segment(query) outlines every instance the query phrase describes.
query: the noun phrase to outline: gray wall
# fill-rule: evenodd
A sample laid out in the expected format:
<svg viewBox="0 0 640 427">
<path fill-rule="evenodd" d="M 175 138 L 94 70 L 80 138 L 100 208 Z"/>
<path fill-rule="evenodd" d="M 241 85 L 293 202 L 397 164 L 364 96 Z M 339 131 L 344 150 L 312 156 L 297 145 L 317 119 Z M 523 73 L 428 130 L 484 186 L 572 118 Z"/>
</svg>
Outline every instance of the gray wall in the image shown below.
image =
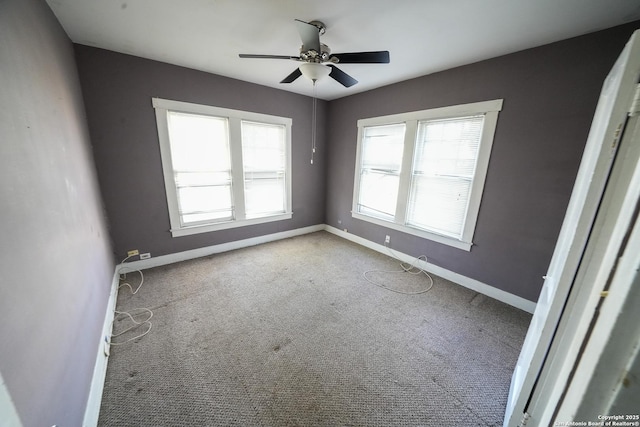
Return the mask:
<svg viewBox="0 0 640 427">
<path fill-rule="evenodd" d="M 0 231 L 2 242 L 0 248 L 0 371 L 24 426 L 81 426 L 101 333 L 114 267 L 91 152 L 72 45 L 45 2 L 34 0 L 2 0 L 0 6 Z"/>
<path fill-rule="evenodd" d="M 638 25 L 627 25 L 438 73 L 330 102 L 328 115 L 327 224 L 381 244 L 386 233 L 390 235 L 393 248 L 415 256 L 426 254 L 432 263 L 532 301 L 537 300 L 567 206 L 602 83 L 630 35 Z M 492 99 L 504 98 L 503 110 L 500 114 L 472 250 L 467 252 L 353 219 L 351 214 L 358 119 Z"/>
<path fill-rule="evenodd" d="M 109 220 L 116 256 L 123 258 L 128 250 L 135 249 L 157 256 L 323 223 L 325 208 L 325 147 L 324 138 L 326 102 L 318 101 L 318 131 L 316 160 L 312 166 L 310 162 L 312 98 L 172 65 L 76 44 L 75 49 L 88 118 L 91 137 L 96 155 L 97 169 Z M 293 118 L 292 137 L 292 186 L 293 218 L 289 220 L 196 235 L 173 238 L 169 231 L 170 225 L 163 178 L 155 115 L 151 102 L 152 97 L 163 98 L 288 117 Z"/>
</svg>

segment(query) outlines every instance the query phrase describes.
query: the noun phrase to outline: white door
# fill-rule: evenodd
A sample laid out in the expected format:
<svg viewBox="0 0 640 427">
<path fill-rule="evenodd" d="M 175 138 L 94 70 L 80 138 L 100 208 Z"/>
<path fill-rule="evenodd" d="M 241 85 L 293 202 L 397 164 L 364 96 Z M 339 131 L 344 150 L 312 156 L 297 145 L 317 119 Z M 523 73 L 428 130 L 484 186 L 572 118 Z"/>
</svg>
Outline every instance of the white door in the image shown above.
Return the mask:
<svg viewBox="0 0 640 427">
<path fill-rule="evenodd" d="M 640 337 L 632 332 L 638 329 L 639 312 L 632 294 L 634 281 L 638 279 L 639 257 L 638 246 L 640 229 L 637 225 L 640 212 L 640 116 L 635 115 L 628 121 L 599 211 L 577 277 L 577 285 L 572 290 L 545 363 L 527 409 L 532 425 L 549 425 L 555 421 L 578 421 L 595 423 L 602 420 L 597 415 L 615 415 L 621 412 L 610 412 L 611 391 L 623 382 L 627 363 Z M 640 401 L 636 395 L 636 405 L 631 414 L 636 414 Z M 636 382 L 630 376 L 627 387 Z M 633 425 L 639 419 L 631 419 Z"/>
<path fill-rule="evenodd" d="M 568 296 L 575 281 L 583 258 L 611 171 L 612 165 L 618 151 L 619 143 L 633 102 L 640 76 L 640 29 L 633 34 L 604 83 L 570 201 L 543 287 L 513 375 L 503 426 L 516 427 L 527 417 L 526 412 L 534 389 L 546 360 L 566 305 Z"/>
</svg>

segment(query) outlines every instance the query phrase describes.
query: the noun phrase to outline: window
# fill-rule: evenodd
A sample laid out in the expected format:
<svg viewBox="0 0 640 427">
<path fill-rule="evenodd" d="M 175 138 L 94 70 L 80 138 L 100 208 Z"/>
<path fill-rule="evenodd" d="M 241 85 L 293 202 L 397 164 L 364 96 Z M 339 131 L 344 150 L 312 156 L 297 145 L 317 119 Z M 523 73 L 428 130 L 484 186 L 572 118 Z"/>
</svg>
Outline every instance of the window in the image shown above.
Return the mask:
<svg viewBox="0 0 640 427">
<path fill-rule="evenodd" d="M 172 234 L 174 237 L 291 218 L 290 135 L 292 119 L 154 98 L 152 99 L 156 115 Z"/>
<path fill-rule="evenodd" d="M 353 209 L 353 217 L 412 234 L 470 251 L 498 114 L 502 107 L 502 100 L 482 102 L 368 119 L 358 121 L 358 141 Z"/>
<path fill-rule="evenodd" d="M 362 159 L 360 171 L 360 188 L 358 205 L 361 213 L 384 219 L 392 220 L 395 214 L 399 179 L 401 167 L 405 127 L 403 123 L 397 125 L 370 127 L 364 129 L 362 148 Z"/>
<path fill-rule="evenodd" d="M 244 164 L 244 179 L 245 211 L 247 218 L 254 218 L 286 212 L 286 167 L 287 163 L 286 154 L 286 126 L 262 123 L 242 121 L 242 149 Z"/>
</svg>

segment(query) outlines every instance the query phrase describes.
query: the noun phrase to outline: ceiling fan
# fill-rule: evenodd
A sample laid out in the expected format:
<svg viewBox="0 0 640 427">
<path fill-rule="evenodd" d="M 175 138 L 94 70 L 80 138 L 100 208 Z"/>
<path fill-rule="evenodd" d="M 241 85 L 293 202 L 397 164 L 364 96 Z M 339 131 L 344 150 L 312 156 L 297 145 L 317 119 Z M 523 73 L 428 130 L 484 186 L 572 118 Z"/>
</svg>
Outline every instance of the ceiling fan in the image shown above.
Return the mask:
<svg viewBox="0 0 640 427">
<path fill-rule="evenodd" d="M 325 33 L 326 27 L 322 22 L 318 21 L 305 22 L 297 19 L 295 21 L 302 43 L 299 56 L 244 54 L 240 54 L 239 58 L 278 59 L 287 59 L 303 63 L 279 83 L 291 83 L 302 75 L 310 79 L 315 83 L 319 79 L 327 75 L 346 87 L 354 86 L 358 81 L 338 68 L 335 64 L 359 64 L 390 63 L 389 51 L 357 52 L 332 54 L 328 46 L 320 42 L 320 35 Z"/>
</svg>

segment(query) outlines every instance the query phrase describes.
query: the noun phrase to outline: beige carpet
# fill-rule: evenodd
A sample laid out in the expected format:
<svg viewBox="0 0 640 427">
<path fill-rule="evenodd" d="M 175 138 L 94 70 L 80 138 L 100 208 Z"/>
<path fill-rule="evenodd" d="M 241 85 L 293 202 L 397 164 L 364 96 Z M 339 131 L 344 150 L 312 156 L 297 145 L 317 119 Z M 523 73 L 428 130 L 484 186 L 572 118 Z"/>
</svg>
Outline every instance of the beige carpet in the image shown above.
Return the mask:
<svg viewBox="0 0 640 427">
<path fill-rule="evenodd" d="M 118 300 L 118 311 L 142 307 L 153 309 L 152 328 L 148 335 L 121 346 L 112 346 L 100 415 L 99 426 L 496 426 L 501 425 L 512 373 L 531 315 L 434 276 L 434 287 L 428 292 L 415 295 L 400 294 L 373 285 L 362 276 L 368 270 L 399 270 L 396 261 L 325 232 L 321 232 L 145 271 L 145 284 L 135 296 L 122 287 Z M 414 291 L 428 285 L 428 278 L 401 273 L 369 273 L 370 278 L 400 290 Z M 116 330 L 126 329 L 126 319 L 115 323 Z M 114 339 L 123 342 L 141 329 Z"/>
</svg>

